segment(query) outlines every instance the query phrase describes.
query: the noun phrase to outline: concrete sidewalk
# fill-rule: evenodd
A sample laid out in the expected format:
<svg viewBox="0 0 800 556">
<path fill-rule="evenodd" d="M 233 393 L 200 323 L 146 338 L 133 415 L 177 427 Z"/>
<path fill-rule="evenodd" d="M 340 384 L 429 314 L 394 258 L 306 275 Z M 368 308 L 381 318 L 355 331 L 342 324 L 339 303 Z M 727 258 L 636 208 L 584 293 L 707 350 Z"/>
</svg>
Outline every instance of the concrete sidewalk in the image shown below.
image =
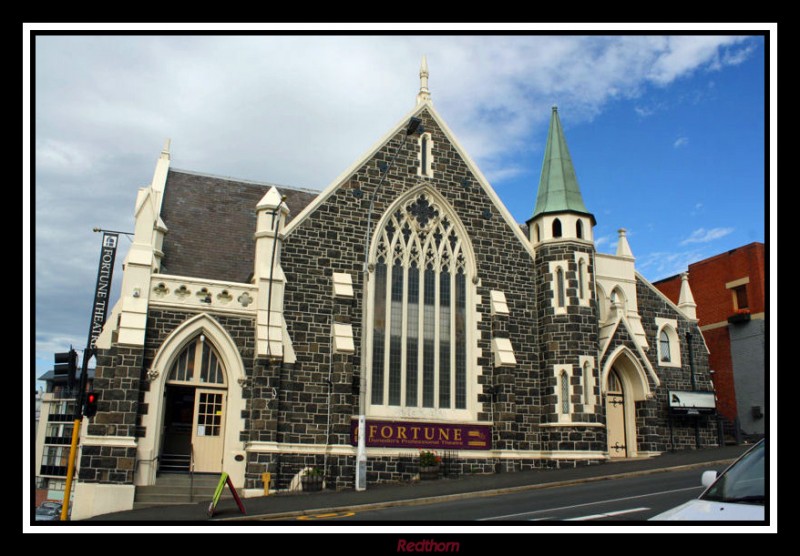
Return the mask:
<svg viewBox="0 0 800 556">
<path fill-rule="evenodd" d="M 480 475 L 467 475 L 454 479 L 443 479 L 410 483 L 373 485 L 363 492 L 348 490 L 311 493 L 282 493 L 242 500 L 247 515 L 241 513 L 232 498 L 221 499 L 212 518 L 206 516 L 210 499 L 193 504 L 145 508 L 97 516 L 87 521 L 194 522 L 225 521 L 232 524 L 239 520 L 260 517 L 264 519 L 292 519 L 298 516 L 322 512 L 376 509 L 389 506 L 424 504 L 467 497 L 489 496 L 504 493 L 655 473 L 690 468 L 721 470 L 751 446 L 742 445 L 667 453 L 653 458 L 622 460 L 575 468 Z M 698 485 L 701 476 L 698 470 Z"/>
</svg>

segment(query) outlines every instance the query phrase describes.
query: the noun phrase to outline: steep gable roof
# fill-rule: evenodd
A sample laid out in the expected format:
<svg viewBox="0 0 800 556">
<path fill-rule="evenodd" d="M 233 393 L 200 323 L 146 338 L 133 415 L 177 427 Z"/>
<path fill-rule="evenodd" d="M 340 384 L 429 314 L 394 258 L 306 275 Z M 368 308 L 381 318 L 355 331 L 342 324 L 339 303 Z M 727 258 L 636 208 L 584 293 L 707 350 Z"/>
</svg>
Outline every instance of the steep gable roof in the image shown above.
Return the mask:
<svg viewBox="0 0 800 556">
<path fill-rule="evenodd" d="M 503 219 L 527 251 L 533 256 L 533 250 L 528 239 L 521 228 L 482 173 L 433 106 L 431 100 L 422 100 L 379 140 L 348 168 L 328 185 L 285 229 L 286 235 L 290 234 L 297 227 L 316 209 L 353 176 L 358 170 L 399 133 L 404 133 L 410 119 L 420 116 L 425 110 L 439 127 L 447 139 L 470 170 L 477 179 L 480 186 L 489 197 Z"/>
<path fill-rule="evenodd" d="M 168 229 L 164 241 L 161 273 L 166 274 L 245 283 L 253 272 L 255 251 L 256 206 L 273 185 L 170 169 L 167 178 L 160 216 Z M 275 185 L 283 196 L 290 210 L 289 219 L 299 214 L 320 192 Z"/>
</svg>

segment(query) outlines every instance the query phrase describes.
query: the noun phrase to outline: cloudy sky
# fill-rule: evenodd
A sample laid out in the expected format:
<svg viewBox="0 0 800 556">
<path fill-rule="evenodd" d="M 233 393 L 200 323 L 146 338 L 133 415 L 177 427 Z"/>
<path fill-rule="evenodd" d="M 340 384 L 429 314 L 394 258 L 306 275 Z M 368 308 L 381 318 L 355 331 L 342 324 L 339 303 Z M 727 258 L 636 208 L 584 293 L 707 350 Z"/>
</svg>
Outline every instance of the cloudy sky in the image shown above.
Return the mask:
<svg viewBox="0 0 800 556">
<path fill-rule="evenodd" d="M 93 227 L 132 232 L 136 190 L 149 184 L 161 147 L 170 138 L 173 168 L 304 188 L 323 189 L 415 106 L 420 58 L 427 55 L 433 103 L 519 222 L 525 222 L 533 210 L 551 106 L 557 103 L 587 208 L 595 214 L 598 252 L 614 252 L 618 228 L 625 227 L 640 272 L 652 281 L 684 271 L 689 263 L 765 237 L 765 71 L 767 52 L 764 37 L 749 35 L 612 36 L 470 35 L 403 36 L 399 35 L 96 35 L 37 35 L 27 63 L 31 78 L 29 124 L 30 165 L 26 165 L 24 272 L 31 272 L 30 314 L 34 319 L 36 377 L 52 367 L 52 353 L 85 346 L 101 239 Z M 119 292 L 121 263 L 131 242 L 122 237 L 113 290 Z"/>
</svg>

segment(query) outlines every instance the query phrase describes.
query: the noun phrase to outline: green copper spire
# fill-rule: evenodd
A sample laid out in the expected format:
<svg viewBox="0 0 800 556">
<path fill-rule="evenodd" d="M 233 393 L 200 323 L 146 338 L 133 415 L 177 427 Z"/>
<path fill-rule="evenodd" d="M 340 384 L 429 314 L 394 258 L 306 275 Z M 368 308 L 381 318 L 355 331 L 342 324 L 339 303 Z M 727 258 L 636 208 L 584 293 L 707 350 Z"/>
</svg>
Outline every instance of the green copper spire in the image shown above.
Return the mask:
<svg viewBox="0 0 800 556">
<path fill-rule="evenodd" d="M 595 218 L 585 207 L 558 114 L 557 107 L 553 106 L 549 130 L 535 208 L 531 220 L 542 214 L 568 212 L 584 214 L 590 216 L 594 224 Z"/>
</svg>

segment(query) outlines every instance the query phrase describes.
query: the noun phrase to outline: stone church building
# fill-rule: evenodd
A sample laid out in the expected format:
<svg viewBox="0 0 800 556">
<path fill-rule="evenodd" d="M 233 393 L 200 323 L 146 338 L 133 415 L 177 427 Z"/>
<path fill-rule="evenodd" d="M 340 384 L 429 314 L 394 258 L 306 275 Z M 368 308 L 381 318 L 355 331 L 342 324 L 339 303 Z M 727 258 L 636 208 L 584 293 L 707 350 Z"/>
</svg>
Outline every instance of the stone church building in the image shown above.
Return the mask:
<svg viewBox="0 0 800 556">
<path fill-rule="evenodd" d="M 353 488 L 359 435 L 365 444 L 367 483 L 418 479 L 420 449 L 447 455 L 458 473 L 492 473 L 599 463 L 617 457 L 652 457 L 669 450 L 717 444 L 716 418 L 710 414 L 688 415 L 670 410 L 674 392 L 712 392 L 706 348 L 686 279 L 677 306 L 639 274 L 623 229 L 614 255 L 597 253 L 593 238 L 594 216 L 584 204 L 557 110 L 553 107 L 540 181 L 530 185 L 531 218 L 518 224 L 431 103 L 424 61 L 416 106 L 321 193 L 217 177 L 171 168 L 169 142 L 159 156 L 151 184 L 139 191 L 135 204 L 135 237 L 126 258 L 120 296 L 99 339 L 94 386 L 100 397 L 98 414 L 84 426 L 73 519 L 132 508 L 137 487 L 152 485 L 167 472 L 227 473 L 246 497 L 264 494 L 263 473 L 271 473 L 271 488 L 290 489 L 310 467 L 323 471 L 326 488 Z"/>
</svg>

